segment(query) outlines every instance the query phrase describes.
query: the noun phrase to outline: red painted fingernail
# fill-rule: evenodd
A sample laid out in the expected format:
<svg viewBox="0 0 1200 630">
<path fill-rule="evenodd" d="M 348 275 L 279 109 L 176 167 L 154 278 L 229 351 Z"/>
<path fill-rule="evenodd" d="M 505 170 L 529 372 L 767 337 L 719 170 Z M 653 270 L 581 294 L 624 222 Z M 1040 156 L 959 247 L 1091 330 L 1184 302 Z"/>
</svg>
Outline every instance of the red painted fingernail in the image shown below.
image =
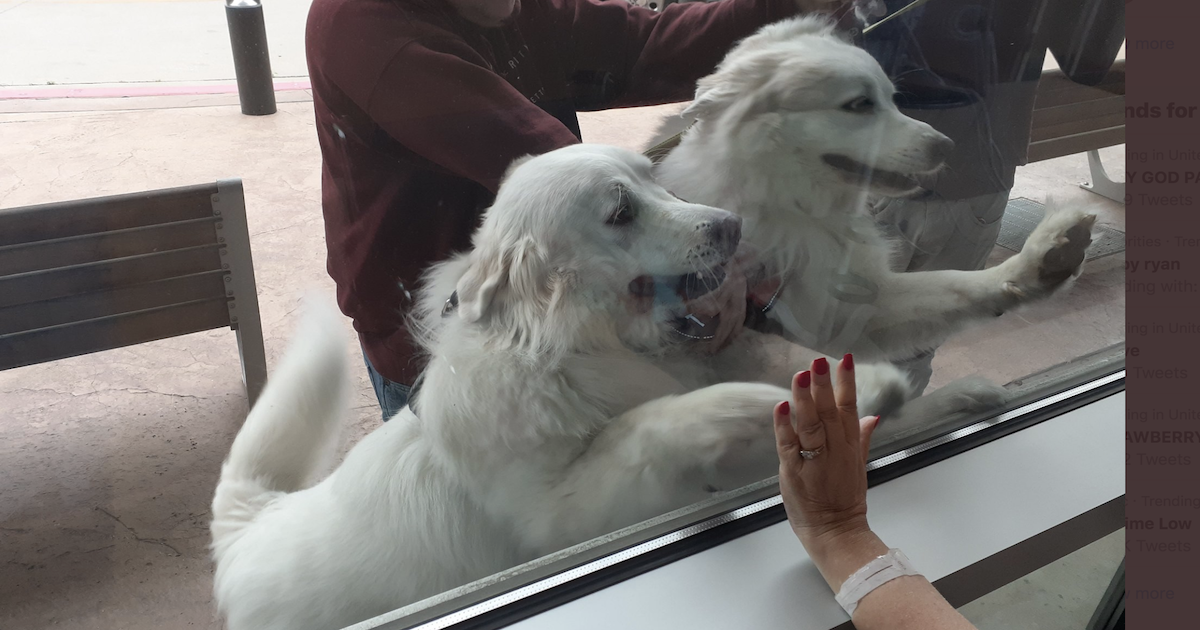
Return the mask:
<svg viewBox="0 0 1200 630">
<path fill-rule="evenodd" d="M 811 378 L 811 373 L 808 371 L 802 371 L 797 377 L 796 381 L 799 388 L 805 389 L 810 386 Z"/>
<path fill-rule="evenodd" d="M 829 368 L 827 359 L 822 357 L 818 359 L 814 362 L 813 369 L 817 375 L 823 375 L 827 374 Z"/>
<path fill-rule="evenodd" d="M 780 412 L 785 415 L 790 414 L 790 405 L 787 401 L 783 401 L 780 406 Z"/>
<path fill-rule="evenodd" d="M 842 363 L 846 370 L 853 370 L 854 366 L 853 358 L 852 354 L 848 353 L 843 356 Z"/>
</svg>

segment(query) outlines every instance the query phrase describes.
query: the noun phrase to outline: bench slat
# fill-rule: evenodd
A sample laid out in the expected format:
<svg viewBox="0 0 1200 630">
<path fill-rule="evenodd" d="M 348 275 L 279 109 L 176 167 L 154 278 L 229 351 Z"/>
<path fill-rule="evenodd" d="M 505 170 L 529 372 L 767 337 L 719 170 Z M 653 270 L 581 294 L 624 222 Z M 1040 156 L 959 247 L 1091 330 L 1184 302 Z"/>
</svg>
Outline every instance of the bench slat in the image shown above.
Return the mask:
<svg viewBox="0 0 1200 630">
<path fill-rule="evenodd" d="M 209 245 L 129 257 L 101 262 L 0 277 L 0 307 L 39 302 L 95 291 L 97 287 L 113 287 L 151 282 L 169 278 L 221 270 L 222 266 L 218 245 Z"/>
<path fill-rule="evenodd" d="M 0 247 L 0 276 L 37 271 L 203 245 L 216 245 L 218 241 L 214 224 L 217 219 L 209 217 L 159 225 L 141 227 Z"/>
<path fill-rule="evenodd" d="M 217 193 L 216 183 L 178 188 L 22 207 L 0 211 L 0 246 L 63 238 L 136 227 L 212 217 L 212 195 Z"/>
<path fill-rule="evenodd" d="M 172 278 L 141 284 L 106 290 L 100 288 L 92 292 L 55 299 L 0 308 L 0 335 L 33 330 L 41 328 L 207 299 L 223 299 L 226 295 L 225 273 L 213 271 L 200 274 Z"/>
<path fill-rule="evenodd" d="M 1056 124 L 1036 125 L 1031 129 L 1031 143 L 1066 137 L 1089 132 L 1107 129 L 1124 125 L 1125 120 L 1124 111 L 1099 116 L 1083 117 L 1073 120 L 1064 121 Z"/>
<path fill-rule="evenodd" d="M 1117 145 L 1125 143 L 1125 126 L 1119 126 L 1065 137 L 1030 143 L 1028 153 L 1028 162 L 1035 162 Z"/>
<path fill-rule="evenodd" d="M 1082 85 L 1071 80 L 1060 70 L 1045 71 L 1039 80 L 1032 119 L 1027 159 L 1030 163 L 1118 145 L 1125 142 L 1125 60 L 1117 60 L 1101 82 L 1094 86 Z"/>
<path fill-rule="evenodd" d="M 1090 86 L 1077 83 L 1068 78 L 1061 70 L 1044 71 L 1039 80 L 1035 105 L 1035 110 L 1072 104 L 1087 100 L 1093 100 L 1125 95 L 1125 60 L 1118 60 L 1100 83 L 1094 86 Z"/>
<path fill-rule="evenodd" d="M 1111 74 L 1107 76 L 1104 82 L 1094 85 L 1084 85 L 1073 82 L 1059 71 L 1048 71 L 1040 78 L 1036 94 L 1035 107 L 1040 108 L 1057 106 L 1091 98 L 1099 99 L 1115 96 L 1125 96 L 1123 74 Z"/>
<path fill-rule="evenodd" d="M 1032 124 L 1035 129 L 1041 127 L 1065 123 L 1082 119 L 1097 118 L 1114 115 L 1124 117 L 1125 107 L 1125 96 L 1110 95 L 1103 98 L 1084 101 L 1072 104 L 1041 108 L 1033 110 Z"/>
<path fill-rule="evenodd" d="M 213 300 L 187 303 L 7 335 L 0 335 L 0 370 L 18 367 L 147 342 L 216 328 L 228 321 L 228 308 L 225 300 Z"/>
</svg>

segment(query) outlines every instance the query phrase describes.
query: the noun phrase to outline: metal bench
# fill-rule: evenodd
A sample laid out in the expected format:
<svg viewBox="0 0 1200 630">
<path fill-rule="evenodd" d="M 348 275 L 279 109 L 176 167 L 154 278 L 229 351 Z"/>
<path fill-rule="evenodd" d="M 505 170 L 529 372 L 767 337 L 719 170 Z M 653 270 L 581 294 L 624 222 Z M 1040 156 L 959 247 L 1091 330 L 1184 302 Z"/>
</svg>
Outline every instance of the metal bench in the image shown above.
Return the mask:
<svg viewBox="0 0 1200 630">
<path fill-rule="evenodd" d="M 0 370 L 35 364 L 228 326 L 236 332 L 246 390 L 252 406 L 266 381 L 266 363 L 241 180 L 232 179 L 209 184 L 0 210 Z"/>
<path fill-rule="evenodd" d="M 1033 162 L 1084 152 L 1088 153 L 1092 182 L 1086 189 L 1119 202 L 1124 203 L 1124 183 L 1113 182 L 1105 172 L 1098 153 L 1098 149 L 1125 143 L 1125 60 L 1118 60 L 1101 81 L 1093 85 L 1084 85 L 1071 80 L 1060 69 L 1042 73 L 1039 82 L 1033 115 L 1028 161 Z"/>
</svg>

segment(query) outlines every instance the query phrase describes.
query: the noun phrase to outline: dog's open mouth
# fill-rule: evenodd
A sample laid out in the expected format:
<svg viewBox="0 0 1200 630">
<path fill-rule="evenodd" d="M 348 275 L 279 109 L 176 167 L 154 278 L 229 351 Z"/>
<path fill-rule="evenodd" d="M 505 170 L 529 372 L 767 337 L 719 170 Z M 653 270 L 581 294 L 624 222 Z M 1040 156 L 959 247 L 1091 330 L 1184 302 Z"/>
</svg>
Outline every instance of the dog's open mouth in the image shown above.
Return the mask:
<svg viewBox="0 0 1200 630">
<path fill-rule="evenodd" d="M 910 191 L 920 188 L 920 184 L 914 176 L 880 169 L 874 169 L 867 165 L 842 155 L 834 154 L 823 154 L 822 159 L 827 165 L 850 176 L 853 183 L 897 191 Z"/>
<path fill-rule="evenodd" d="M 726 277 L 726 268 L 722 265 L 703 273 L 697 272 L 674 276 L 641 275 L 629 283 L 629 291 L 633 296 L 641 298 L 658 298 L 666 300 L 676 299 L 687 302 L 708 294 L 720 286 Z"/>
</svg>

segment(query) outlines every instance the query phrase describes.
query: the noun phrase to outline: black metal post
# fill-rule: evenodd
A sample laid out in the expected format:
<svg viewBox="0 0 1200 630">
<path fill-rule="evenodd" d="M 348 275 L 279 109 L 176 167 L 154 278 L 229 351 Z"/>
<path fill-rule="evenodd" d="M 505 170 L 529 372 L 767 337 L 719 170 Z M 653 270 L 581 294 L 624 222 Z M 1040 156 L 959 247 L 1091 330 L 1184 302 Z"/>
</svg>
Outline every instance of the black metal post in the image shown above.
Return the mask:
<svg viewBox="0 0 1200 630">
<path fill-rule="evenodd" d="M 235 68 L 240 105 L 243 114 L 256 116 L 273 114 L 277 111 L 262 6 L 259 0 L 226 0 L 226 12 Z"/>
</svg>

